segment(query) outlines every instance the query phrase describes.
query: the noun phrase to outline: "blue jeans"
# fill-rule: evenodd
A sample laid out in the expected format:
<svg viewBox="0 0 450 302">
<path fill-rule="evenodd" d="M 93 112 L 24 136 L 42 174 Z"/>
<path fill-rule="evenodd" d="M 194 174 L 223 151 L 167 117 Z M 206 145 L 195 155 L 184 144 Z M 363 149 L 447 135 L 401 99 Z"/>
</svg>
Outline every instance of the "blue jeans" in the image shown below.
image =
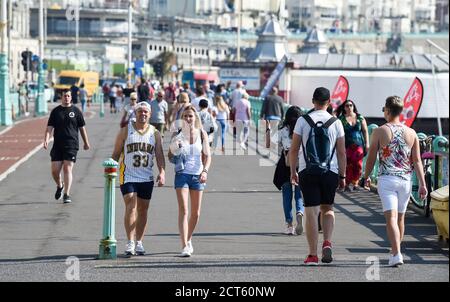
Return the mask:
<svg viewBox="0 0 450 302">
<path fill-rule="evenodd" d="M 218 119 L 217 120 L 218 124 L 220 125 L 221 135 L 221 139 L 222 147 L 226 146 L 225 145 L 225 137 L 227 129 L 227 127 L 226 120 Z M 218 139 L 219 134 L 218 131 L 216 131 L 214 139 L 214 146 L 217 147 L 218 143 L 217 141 Z"/>
<path fill-rule="evenodd" d="M 304 213 L 304 207 L 301 192 L 299 186 L 295 186 L 294 191 L 292 188 L 292 184 L 289 182 L 287 182 L 283 184 L 282 188 L 283 202 L 283 206 L 285 217 L 285 219 L 286 223 L 290 224 L 293 222 L 292 207 L 292 203 L 293 191 L 295 192 L 294 197 L 295 202 L 296 214 L 299 213 Z"/>
</svg>

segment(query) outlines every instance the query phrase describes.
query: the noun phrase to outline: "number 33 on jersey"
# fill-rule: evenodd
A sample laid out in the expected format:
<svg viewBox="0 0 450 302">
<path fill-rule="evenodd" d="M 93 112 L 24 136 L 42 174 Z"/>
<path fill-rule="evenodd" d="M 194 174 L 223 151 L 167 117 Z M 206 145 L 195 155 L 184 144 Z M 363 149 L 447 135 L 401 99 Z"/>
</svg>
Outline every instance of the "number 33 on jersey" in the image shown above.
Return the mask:
<svg viewBox="0 0 450 302">
<path fill-rule="evenodd" d="M 155 155 L 155 129 L 153 126 L 149 125 L 144 133 L 139 132 L 134 128 L 134 124 L 130 123 L 120 162 L 120 184 L 122 185 L 126 183 L 138 183 L 154 181 L 153 170 L 153 159 Z"/>
</svg>

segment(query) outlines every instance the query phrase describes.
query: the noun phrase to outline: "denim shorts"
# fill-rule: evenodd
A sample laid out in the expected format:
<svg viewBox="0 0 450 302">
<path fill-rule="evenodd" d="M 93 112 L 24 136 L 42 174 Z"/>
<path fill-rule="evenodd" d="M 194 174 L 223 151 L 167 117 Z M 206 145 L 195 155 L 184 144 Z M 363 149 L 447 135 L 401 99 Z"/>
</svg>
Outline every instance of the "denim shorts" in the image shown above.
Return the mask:
<svg viewBox="0 0 450 302">
<path fill-rule="evenodd" d="M 200 183 L 200 175 L 193 175 L 181 173 L 176 173 L 175 178 L 174 185 L 175 189 L 188 188 L 192 190 L 199 191 L 203 191 L 205 188 L 206 184 L 204 184 Z"/>
</svg>

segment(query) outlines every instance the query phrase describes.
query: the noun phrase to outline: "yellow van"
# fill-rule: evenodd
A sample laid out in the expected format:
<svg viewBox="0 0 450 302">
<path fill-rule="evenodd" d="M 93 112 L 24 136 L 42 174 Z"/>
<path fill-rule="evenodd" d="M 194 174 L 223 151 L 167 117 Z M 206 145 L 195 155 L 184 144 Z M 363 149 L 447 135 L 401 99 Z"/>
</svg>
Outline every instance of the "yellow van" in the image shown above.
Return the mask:
<svg viewBox="0 0 450 302">
<path fill-rule="evenodd" d="M 74 83 L 78 87 L 84 83 L 86 89 L 89 97 L 91 97 L 95 91 L 99 86 L 99 73 L 95 72 L 90 72 L 70 70 L 64 70 L 60 72 L 57 84 L 56 83 L 54 87 L 55 91 L 59 99 L 61 96 L 63 91 L 70 88 Z"/>
</svg>

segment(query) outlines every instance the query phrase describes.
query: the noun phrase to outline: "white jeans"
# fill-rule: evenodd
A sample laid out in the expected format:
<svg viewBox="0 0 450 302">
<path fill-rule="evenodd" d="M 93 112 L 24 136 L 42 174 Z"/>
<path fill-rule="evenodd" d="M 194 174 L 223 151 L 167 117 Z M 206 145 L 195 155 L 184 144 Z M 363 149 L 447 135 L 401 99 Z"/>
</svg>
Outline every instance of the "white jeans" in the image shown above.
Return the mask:
<svg viewBox="0 0 450 302">
<path fill-rule="evenodd" d="M 378 193 L 380 197 L 382 204 L 383 208 L 383 212 L 394 210 L 398 211 L 398 213 L 405 213 L 409 202 L 411 191 L 411 181 L 395 176 L 383 175 L 378 178 Z"/>
<path fill-rule="evenodd" d="M 250 130 L 250 120 L 244 121 L 237 120 L 236 122 L 236 126 L 237 132 L 236 131 L 237 137 L 237 141 L 238 139 L 239 143 L 246 143 L 248 139 Z"/>
</svg>

